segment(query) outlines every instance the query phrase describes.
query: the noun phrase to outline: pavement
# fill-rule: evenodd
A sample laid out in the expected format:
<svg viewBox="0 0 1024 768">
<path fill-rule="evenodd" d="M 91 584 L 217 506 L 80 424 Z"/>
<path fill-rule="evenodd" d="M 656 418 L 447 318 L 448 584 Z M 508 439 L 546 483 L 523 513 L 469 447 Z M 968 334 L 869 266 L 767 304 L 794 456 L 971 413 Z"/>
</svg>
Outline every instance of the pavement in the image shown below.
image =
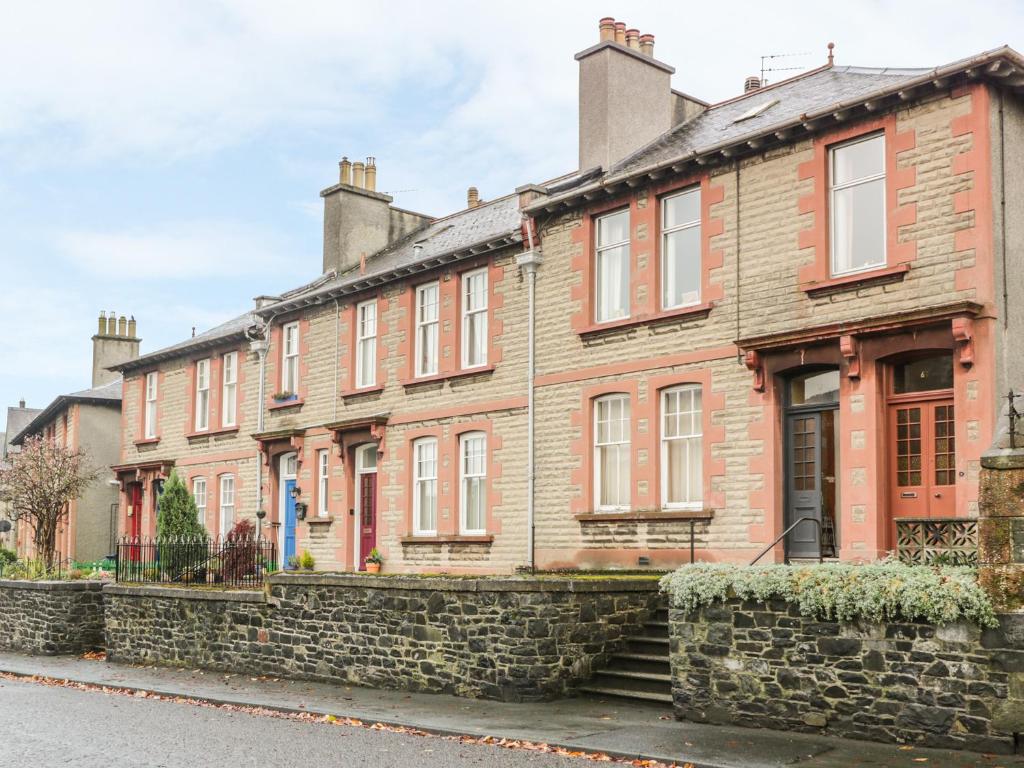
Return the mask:
<svg viewBox="0 0 1024 768">
<path fill-rule="evenodd" d="M 42 657 L 0 652 L 0 672 L 26 677 L 36 677 L 192 699 L 217 705 L 252 706 L 284 713 L 307 713 L 415 729 L 432 735 L 485 737 L 543 743 L 574 751 L 706 768 L 777 768 L 784 765 L 805 768 L 920 768 L 927 765 L 954 768 L 1024 768 L 1024 756 L 994 756 L 754 729 L 705 725 L 676 721 L 667 706 L 598 698 L 574 698 L 551 703 L 518 704 L 465 699 L 451 696 L 393 691 L 176 668 L 131 666 L 75 657 Z"/>
</svg>

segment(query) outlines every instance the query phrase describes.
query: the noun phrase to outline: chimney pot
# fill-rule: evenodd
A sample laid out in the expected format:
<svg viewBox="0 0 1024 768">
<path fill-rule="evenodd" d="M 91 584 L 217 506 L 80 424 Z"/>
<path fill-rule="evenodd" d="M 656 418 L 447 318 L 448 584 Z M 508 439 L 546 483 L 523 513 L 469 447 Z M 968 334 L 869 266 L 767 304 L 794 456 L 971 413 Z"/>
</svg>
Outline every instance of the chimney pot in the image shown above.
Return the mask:
<svg viewBox="0 0 1024 768">
<path fill-rule="evenodd" d="M 340 183 L 348 185 L 351 185 L 351 173 L 352 165 L 346 156 L 343 157 L 339 164 L 340 174 Z"/>
<path fill-rule="evenodd" d="M 136 338 L 137 328 L 137 324 L 135 319 L 133 315 L 128 319 L 128 336 L 133 339 Z"/>
<path fill-rule="evenodd" d="M 359 188 L 364 188 L 365 182 L 365 167 L 363 162 L 358 161 L 352 164 L 352 185 Z"/>
<path fill-rule="evenodd" d="M 626 24 L 623 22 L 616 22 L 614 25 L 614 41 L 625 46 L 626 40 Z"/>
<path fill-rule="evenodd" d="M 376 172 L 375 157 L 370 156 L 366 158 L 365 175 L 365 188 L 369 191 L 376 191 Z"/>
<path fill-rule="evenodd" d="M 614 40 L 615 34 L 615 21 L 613 17 L 603 17 L 599 23 L 599 38 L 600 42 Z"/>
<path fill-rule="evenodd" d="M 477 187 L 474 186 L 470 186 L 467 191 L 467 208 L 476 208 L 479 204 L 479 193 Z"/>
<path fill-rule="evenodd" d="M 127 336 L 127 319 L 124 315 L 120 315 L 118 322 L 118 328 L 117 335 L 122 337 Z"/>
<path fill-rule="evenodd" d="M 640 36 L 639 42 L 641 53 L 649 57 L 653 58 L 654 52 L 655 35 L 647 33 Z"/>
<path fill-rule="evenodd" d="M 103 335 L 106 333 L 107 325 L 106 315 L 105 311 L 101 310 L 99 314 L 98 323 L 98 335 Z"/>
<path fill-rule="evenodd" d="M 26 406 L 26 402 L 24 399 L 20 399 L 22 400 L 19 400 L 19 408 L 24 409 Z"/>
<path fill-rule="evenodd" d="M 755 76 L 749 76 L 745 79 L 744 86 L 744 93 L 748 93 L 757 90 L 761 88 L 761 82 L 759 77 Z"/>
<path fill-rule="evenodd" d="M 634 28 L 626 31 L 626 43 L 628 47 L 634 50 L 639 50 L 640 47 L 639 42 L 640 34 L 639 30 Z"/>
<path fill-rule="evenodd" d="M 116 325 L 117 321 L 116 316 L 116 311 L 111 310 L 108 315 L 108 323 L 107 328 L 106 335 L 112 336 L 116 336 Z"/>
</svg>

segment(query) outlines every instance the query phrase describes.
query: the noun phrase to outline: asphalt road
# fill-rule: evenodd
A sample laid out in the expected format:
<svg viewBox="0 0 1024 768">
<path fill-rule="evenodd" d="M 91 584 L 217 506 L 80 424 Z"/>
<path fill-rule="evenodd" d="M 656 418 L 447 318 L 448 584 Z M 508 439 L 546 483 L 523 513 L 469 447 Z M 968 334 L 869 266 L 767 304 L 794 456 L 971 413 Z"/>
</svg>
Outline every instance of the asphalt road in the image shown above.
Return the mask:
<svg viewBox="0 0 1024 768">
<path fill-rule="evenodd" d="M 484 766 L 498 768 L 587 768 L 599 764 L 589 760 L 481 745 L 462 744 L 450 740 L 312 722 L 302 722 L 165 701 L 46 686 L 28 682 L 0 681 L 0 766 L 12 768 L 70 766 L 75 768 L 194 767 L 253 766 L 279 768 L 311 766 L 441 768 L 449 766 Z"/>
</svg>

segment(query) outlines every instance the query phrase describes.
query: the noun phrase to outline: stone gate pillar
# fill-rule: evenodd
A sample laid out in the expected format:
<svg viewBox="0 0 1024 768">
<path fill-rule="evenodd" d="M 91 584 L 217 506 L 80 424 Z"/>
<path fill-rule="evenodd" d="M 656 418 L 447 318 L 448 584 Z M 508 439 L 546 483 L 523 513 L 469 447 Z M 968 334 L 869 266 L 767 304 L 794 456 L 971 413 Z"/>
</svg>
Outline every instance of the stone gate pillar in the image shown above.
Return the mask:
<svg viewBox="0 0 1024 768">
<path fill-rule="evenodd" d="M 998 421 L 995 441 L 991 449 L 982 455 L 981 466 L 978 533 L 979 579 L 999 610 L 1012 610 L 1024 608 L 1024 396 L 1011 393 Z"/>
</svg>

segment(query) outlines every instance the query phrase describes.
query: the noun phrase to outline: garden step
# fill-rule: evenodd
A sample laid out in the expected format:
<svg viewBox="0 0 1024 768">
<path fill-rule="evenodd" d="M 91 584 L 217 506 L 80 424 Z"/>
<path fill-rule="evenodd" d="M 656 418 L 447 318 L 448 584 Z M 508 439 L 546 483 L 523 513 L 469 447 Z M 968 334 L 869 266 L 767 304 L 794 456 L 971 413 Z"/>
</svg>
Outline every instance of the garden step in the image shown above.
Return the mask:
<svg viewBox="0 0 1024 768">
<path fill-rule="evenodd" d="M 655 637 L 642 635 L 628 638 L 626 645 L 628 652 L 632 653 L 659 656 L 667 659 L 669 655 L 670 645 L 669 637 Z"/>
<path fill-rule="evenodd" d="M 639 700 L 669 704 L 673 703 L 671 693 L 660 693 L 630 690 L 595 684 L 589 684 L 579 689 L 583 692 L 603 697 L 621 698 Z"/>
<path fill-rule="evenodd" d="M 668 654 L 652 654 L 626 652 L 614 654 L 607 669 L 623 670 L 661 674 L 670 674 L 671 668 Z"/>
</svg>

